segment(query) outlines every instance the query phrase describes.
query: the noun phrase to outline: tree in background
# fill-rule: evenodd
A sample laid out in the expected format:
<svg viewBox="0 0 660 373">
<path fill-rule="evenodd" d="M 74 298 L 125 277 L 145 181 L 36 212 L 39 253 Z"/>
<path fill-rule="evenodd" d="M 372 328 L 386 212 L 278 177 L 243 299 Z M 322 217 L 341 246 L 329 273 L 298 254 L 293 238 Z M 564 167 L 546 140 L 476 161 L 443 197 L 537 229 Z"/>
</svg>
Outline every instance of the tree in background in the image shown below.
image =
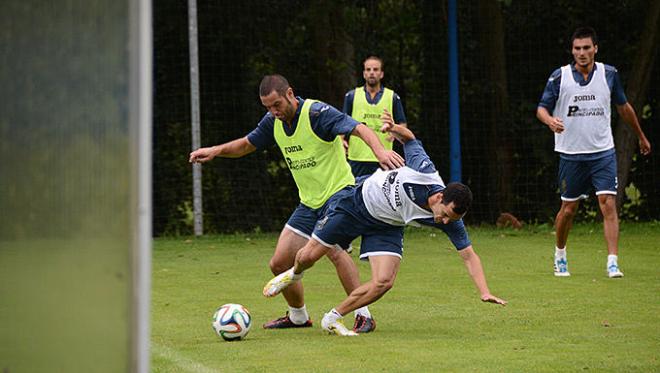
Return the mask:
<svg viewBox="0 0 660 373">
<path fill-rule="evenodd" d="M 645 25 L 636 49 L 637 51 L 630 76 L 626 88 L 626 94 L 630 103 L 636 111 L 641 123 L 644 108 L 647 106 L 646 99 L 652 73 L 658 74 L 656 63 L 656 58 L 660 41 L 660 1 L 652 1 L 647 9 Z M 626 196 L 625 189 L 629 182 L 629 178 L 633 162 L 633 157 L 638 156 L 638 140 L 628 124 L 619 119 L 614 133 L 617 155 L 618 175 L 617 207 L 620 212 Z M 652 151 L 657 152 L 660 144 L 651 142 Z"/>
<path fill-rule="evenodd" d="M 658 21 L 651 21 L 658 2 L 631 0 L 625 2 L 577 1 L 539 2 L 485 0 L 478 2 L 458 2 L 461 116 L 464 181 L 475 191 L 475 206 L 467 218 L 473 221 L 493 223 L 500 211 L 507 210 L 527 221 L 551 221 L 558 202 L 556 191 L 556 159 L 552 151 L 551 138 L 533 116 L 545 81 L 552 69 L 570 61 L 567 38 L 575 27 L 587 23 L 598 30 L 602 45 L 600 56 L 619 68 L 631 102 L 640 113 L 646 133 L 656 150 L 650 157 L 637 157 L 628 167 L 620 160 L 621 171 L 637 169 L 629 175 L 643 196 L 657 195 L 660 175 L 660 132 L 648 123 L 658 121 L 660 80 L 657 67 Z M 448 176 L 447 143 L 447 26 L 445 2 L 426 0 L 407 1 L 371 0 L 324 2 L 320 0 L 306 1 L 247 0 L 233 3 L 198 1 L 200 51 L 202 144 L 207 145 L 249 133 L 264 110 L 257 97 L 257 85 L 264 74 L 276 72 L 286 75 L 298 94 L 340 106 L 344 92 L 358 84 L 362 59 L 375 53 L 385 60 L 385 83 L 401 95 L 411 128 L 419 135 L 443 176 Z M 185 3 L 166 1 L 154 5 L 155 79 L 154 122 L 154 233 L 188 233 L 186 210 L 192 200 L 190 167 L 186 160 L 190 150 L 187 24 Z M 240 160 L 223 160 L 204 167 L 204 204 L 206 231 L 227 232 L 278 228 L 297 202 L 292 181 L 277 149 L 270 149 Z M 646 198 L 638 210 L 640 218 L 660 218 L 660 198 Z M 249 211 L 239 196 L 247 196 L 260 209 Z M 618 151 L 627 151 L 617 129 L 616 138 Z M 645 17 L 652 32 L 642 32 Z M 621 188 L 627 183 L 620 177 Z"/>
</svg>

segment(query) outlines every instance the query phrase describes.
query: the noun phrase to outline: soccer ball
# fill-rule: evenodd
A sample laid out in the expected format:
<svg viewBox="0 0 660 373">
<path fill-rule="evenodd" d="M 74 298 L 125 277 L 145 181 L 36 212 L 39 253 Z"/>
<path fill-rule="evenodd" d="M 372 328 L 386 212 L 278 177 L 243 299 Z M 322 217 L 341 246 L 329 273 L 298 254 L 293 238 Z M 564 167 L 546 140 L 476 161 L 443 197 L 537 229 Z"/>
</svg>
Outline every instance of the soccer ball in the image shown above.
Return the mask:
<svg viewBox="0 0 660 373">
<path fill-rule="evenodd" d="M 217 309 L 213 315 L 212 324 L 213 329 L 218 336 L 227 341 L 237 341 L 243 339 L 248 333 L 250 329 L 252 320 L 249 311 L 243 306 L 239 304 L 225 304 Z"/>
</svg>

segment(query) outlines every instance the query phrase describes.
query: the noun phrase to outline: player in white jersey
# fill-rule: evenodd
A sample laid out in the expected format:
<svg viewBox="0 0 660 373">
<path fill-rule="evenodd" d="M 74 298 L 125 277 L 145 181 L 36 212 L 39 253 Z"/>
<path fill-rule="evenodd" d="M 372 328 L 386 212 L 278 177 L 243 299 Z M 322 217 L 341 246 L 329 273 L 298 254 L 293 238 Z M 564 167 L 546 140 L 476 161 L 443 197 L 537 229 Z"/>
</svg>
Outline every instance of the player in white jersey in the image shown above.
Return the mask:
<svg viewBox="0 0 660 373">
<path fill-rule="evenodd" d="M 611 101 L 614 100 L 618 113 L 638 136 L 640 151 L 643 155 L 650 154 L 651 146 L 640 126 L 634 110 L 627 101 L 615 68 L 595 61 L 598 45 L 597 35 L 591 27 L 583 27 L 576 30 L 571 38 L 574 63 L 555 70 L 549 79 L 537 110 L 537 118 L 555 133 L 555 151 L 560 153 L 559 182 L 562 204 L 555 221 L 556 235 L 554 274 L 559 277 L 570 276 L 567 265 L 566 244 L 570 229 L 581 199 L 586 198 L 591 189 L 595 190 L 603 217 L 604 233 L 608 251 L 607 274 L 611 279 L 624 276 L 618 265 L 618 246 L 619 226 L 616 208 L 617 178 L 616 158 L 611 128 Z"/>
<path fill-rule="evenodd" d="M 268 297 L 275 296 L 285 288 L 301 279 L 304 271 L 332 250 L 339 250 L 358 236 L 362 236 L 360 259 L 369 260 L 372 271 L 371 279 L 350 293 L 347 298 L 325 315 L 321 323 L 323 329 L 333 334 L 348 336 L 358 335 L 343 325 L 342 319 L 347 313 L 376 301 L 392 287 L 398 271 L 403 252 L 403 227 L 407 224 L 420 224 L 433 226 L 444 231 L 455 246 L 479 292 L 482 301 L 503 305 L 507 302 L 490 293 L 479 257 L 473 249 L 462 221 L 473 197 L 468 187 L 459 183 L 450 183 L 446 187 L 420 143 L 407 128 L 395 124 L 389 112 L 383 115 L 383 130 L 388 132 L 404 144 L 406 167 L 388 171 L 379 170 L 357 186 L 353 193 L 342 198 L 319 220 L 310 240 L 297 254 L 294 267 L 272 279 L 264 286 L 263 294 Z"/>
</svg>

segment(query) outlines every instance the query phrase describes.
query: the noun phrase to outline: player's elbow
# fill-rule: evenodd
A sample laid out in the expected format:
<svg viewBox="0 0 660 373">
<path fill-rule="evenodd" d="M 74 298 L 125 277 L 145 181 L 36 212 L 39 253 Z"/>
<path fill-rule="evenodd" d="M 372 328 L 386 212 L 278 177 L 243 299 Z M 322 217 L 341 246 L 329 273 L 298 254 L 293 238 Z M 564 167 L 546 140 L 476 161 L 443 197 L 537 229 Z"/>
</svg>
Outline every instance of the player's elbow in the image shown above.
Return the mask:
<svg viewBox="0 0 660 373">
<path fill-rule="evenodd" d="M 625 122 L 630 123 L 634 117 L 635 116 L 635 112 L 633 108 L 630 104 L 631 103 L 626 102 L 625 104 L 616 106 L 618 114 Z"/>
<path fill-rule="evenodd" d="M 362 133 L 364 129 L 366 127 L 364 123 L 358 123 L 350 134 L 352 136 L 356 136 L 362 138 Z"/>
<path fill-rule="evenodd" d="M 547 110 L 543 107 L 542 106 L 538 106 L 536 112 L 536 116 L 539 121 L 544 122 L 544 117 L 549 114 L 548 113 Z"/>
</svg>

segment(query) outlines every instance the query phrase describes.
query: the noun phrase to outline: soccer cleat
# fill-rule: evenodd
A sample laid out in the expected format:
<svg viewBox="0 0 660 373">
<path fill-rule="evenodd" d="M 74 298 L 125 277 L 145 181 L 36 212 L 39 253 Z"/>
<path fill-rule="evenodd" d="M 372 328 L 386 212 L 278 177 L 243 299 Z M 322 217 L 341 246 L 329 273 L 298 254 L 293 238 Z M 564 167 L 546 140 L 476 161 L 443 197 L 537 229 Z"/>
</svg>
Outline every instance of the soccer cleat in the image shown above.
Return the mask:
<svg viewBox="0 0 660 373">
<path fill-rule="evenodd" d="M 624 275 L 620 270 L 618 266 L 618 264 L 614 263 L 610 265 L 609 266 L 607 270 L 609 279 L 610 278 L 620 278 L 624 276 Z"/>
<path fill-rule="evenodd" d="M 285 288 L 290 285 L 294 281 L 293 276 L 294 278 L 293 268 L 292 268 L 278 275 L 269 281 L 264 287 L 262 292 L 265 297 L 271 297 L 275 296 L 281 292 Z"/>
<path fill-rule="evenodd" d="M 301 324 L 296 324 L 291 321 L 289 317 L 289 313 L 288 310 L 285 316 L 268 322 L 263 325 L 263 329 L 278 329 L 291 328 L 295 328 L 312 327 L 312 321 L 308 319 L 305 323 Z"/>
<path fill-rule="evenodd" d="M 333 322 L 329 321 L 326 314 L 321 322 L 322 329 L 329 333 L 329 334 L 333 334 L 341 336 L 358 336 L 357 333 L 347 328 L 340 319 Z"/>
<path fill-rule="evenodd" d="M 558 258 L 560 259 L 555 259 L 554 264 L 554 275 L 557 277 L 569 277 L 570 275 L 567 268 L 567 263 L 566 258 Z"/>
<path fill-rule="evenodd" d="M 357 333 L 366 333 L 374 331 L 376 328 L 376 323 L 373 318 L 367 317 L 360 315 L 356 315 L 353 330 Z"/>
</svg>

